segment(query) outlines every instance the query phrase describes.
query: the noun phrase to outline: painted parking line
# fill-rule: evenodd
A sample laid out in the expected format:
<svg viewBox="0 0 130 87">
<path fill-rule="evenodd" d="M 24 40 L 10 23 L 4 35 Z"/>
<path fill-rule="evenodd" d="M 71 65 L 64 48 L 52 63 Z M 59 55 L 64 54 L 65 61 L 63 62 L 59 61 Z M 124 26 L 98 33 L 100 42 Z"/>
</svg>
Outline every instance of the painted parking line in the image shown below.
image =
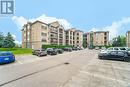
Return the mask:
<svg viewBox="0 0 130 87">
<path fill-rule="evenodd" d="M 88 72 L 84 71 L 80 71 L 80 73 L 86 74 L 92 76 L 104 79 L 115 81 L 119 83 L 122 83 L 124 85 L 128 84 L 128 83 L 122 80 L 116 79 L 117 78 L 112 78 L 105 76 L 97 74 L 95 74 Z"/>
<path fill-rule="evenodd" d="M 17 63 L 22 64 L 23 64 L 21 61 L 17 60 Z"/>
</svg>

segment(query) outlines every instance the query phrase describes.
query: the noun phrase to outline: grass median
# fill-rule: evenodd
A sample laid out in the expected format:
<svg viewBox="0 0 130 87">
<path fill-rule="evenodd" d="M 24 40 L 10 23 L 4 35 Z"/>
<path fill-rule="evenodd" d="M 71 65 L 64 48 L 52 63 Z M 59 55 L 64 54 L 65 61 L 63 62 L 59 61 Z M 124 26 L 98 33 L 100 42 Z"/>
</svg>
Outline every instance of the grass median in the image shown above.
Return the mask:
<svg viewBox="0 0 130 87">
<path fill-rule="evenodd" d="M 22 48 L 0 48 L 0 51 L 9 51 L 16 55 L 21 55 L 32 54 L 32 49 Z"/>
</svg>

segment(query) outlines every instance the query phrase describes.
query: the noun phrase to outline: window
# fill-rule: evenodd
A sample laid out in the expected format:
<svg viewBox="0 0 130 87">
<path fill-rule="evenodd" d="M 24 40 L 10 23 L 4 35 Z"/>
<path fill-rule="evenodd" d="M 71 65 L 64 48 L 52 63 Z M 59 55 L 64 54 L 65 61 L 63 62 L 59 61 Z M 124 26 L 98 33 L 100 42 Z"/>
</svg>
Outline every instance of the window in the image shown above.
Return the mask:
<svg viewBox="0 0 130 87">
<path fill-rule="evenodd" d="M 124 48 L 120 48 L 120 50 L 127 50 Z"/>
<path fill-rule="evenodd" d="M 24 37 L 24 42 L 26 42 L 26 39 Z"/>
<path fill-rule="evenodd" d="M 114 50 L 120 50 L 118 48 L 114 48 Z"/>
<path fill-rule="evenodd" d="M 47 29 L 47 26 L 43 26 L 42 24 L 41 28 L 43 29 Z"/>
<path fill-rule="evenodd" d="M 122 52 L 118 52 L 118 55 L 124 55 L 126 53 Z"/>
<path fill-rule="evenodd" d="M 44 38 L 42 38 L 42 42 L 46 42 L 48 41 Z"/>
<path fill-rule="evenodd" d="M 70 36 L 70 39 L 72 39 L 72 36 Z"/>
<path fill-rule="evenodd" d="M 26 33 L 24 33 L 24 37 L 26 37 Z"/>
<path fill-rule="evenodd" d="M 11 53 L 0 53 L 0 56 L 6 56 L 13 55 Z"/>
<path fill-rule="evenodd" d="M 27 41 L 29 42 L 30 40 L 28 37 Z"/>
<path fill-rule="evenodd" d="M 99 33 L 96 33 L 96 37 L 98 37 Z"/>
<path fill-rule="evenodd" d="M 104 34 L 105 35 L 107 35 L 106 31 Z"/>
<path fill-rule="evenodd" d="M 47 33 L 41 33 L 42 36 L 47 36 Z"/>
<path fill-rule="evenodd" d="M 30 35 L 30 32 L 26 33 L 29 35 Z"/>
</svg>

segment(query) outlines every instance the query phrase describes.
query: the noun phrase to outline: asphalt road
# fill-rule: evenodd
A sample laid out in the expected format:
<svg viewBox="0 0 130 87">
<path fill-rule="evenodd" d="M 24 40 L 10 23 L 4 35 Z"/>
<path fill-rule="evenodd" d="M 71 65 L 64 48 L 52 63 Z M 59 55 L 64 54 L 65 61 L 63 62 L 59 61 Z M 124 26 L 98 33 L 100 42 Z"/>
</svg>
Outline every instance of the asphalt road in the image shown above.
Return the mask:
<svg viewBox="0 0 130 87">
<path fill-rule="evenodd" d="M 54 56 L 38 57 L 32 55 L 16 56 L 17 61 L 14 63 L 9 64 L 0 66 L 0 87 L 130 87 L 130 62 L 115 61 L 109 60 L 100 60 L 97 58 L 98 52 L 99 51 L 93 50 L 86 50 L 88 49 L 84 50 L 66 53 Z"/>
</svg>

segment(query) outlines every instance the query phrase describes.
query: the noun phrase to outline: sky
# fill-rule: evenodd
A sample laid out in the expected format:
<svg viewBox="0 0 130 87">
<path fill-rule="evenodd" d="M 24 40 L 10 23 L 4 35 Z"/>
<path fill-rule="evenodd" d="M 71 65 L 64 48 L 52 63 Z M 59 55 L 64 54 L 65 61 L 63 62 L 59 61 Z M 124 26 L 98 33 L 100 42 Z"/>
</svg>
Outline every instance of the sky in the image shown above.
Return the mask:
<svg viewBox="0 0 130 87">
<path fill-rule="evenodd" d="M 129 12 L 130 4 L 129 6 L 130 0 L 15 0 L 15 11 L 14 15 L 10 16 L 0 16 L 0 32 L 3 32 L 5 35 L 7 32 L 11 32 L 17 43 L 21 43 L 22 38 L 21 34 L 22 34 L 21 30 L 23 25 L 28 21 L 35 22 L 33 21 L 39 20 L 48 23 L 55 21 L 59 21 L 65 28 L 65 29 L 72 28 L 76 28 L 85 32 L 85 33 L 91 31 L 101 31 L 101 30 L 110 32 L 110 39 L 117 36 L 118 35 L 125 35 L 128 30 L 129 32 L 130 28 L 130 10 Z"/>
</svg>

